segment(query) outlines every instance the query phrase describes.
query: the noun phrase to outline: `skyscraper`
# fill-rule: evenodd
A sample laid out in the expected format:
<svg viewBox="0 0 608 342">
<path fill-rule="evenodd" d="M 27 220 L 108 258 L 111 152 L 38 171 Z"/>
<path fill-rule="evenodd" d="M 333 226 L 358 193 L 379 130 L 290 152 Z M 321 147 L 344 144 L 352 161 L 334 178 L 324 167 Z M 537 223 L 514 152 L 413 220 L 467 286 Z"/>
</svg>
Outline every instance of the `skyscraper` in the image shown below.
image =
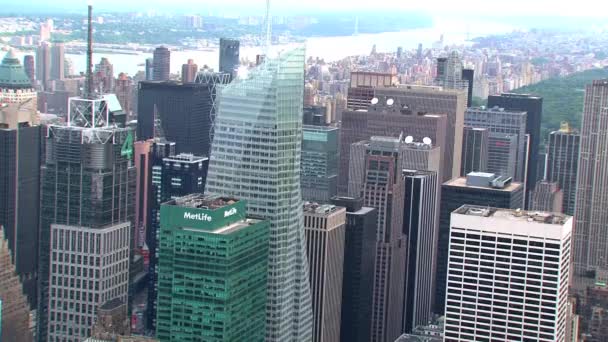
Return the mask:
<svg viewBox="0 0 608 342">
<path fill-rule="evenodd" d="M 605 226 L 608 221 L 608 199 L 604 195 L 608 189 L 605 185 L 608 157 L 605 152 L 608 132 L 608 80 L 597 80 L 586 87 L 582 123 L 576 192 L 575 219 L 575 227 L 573 243 L 573 259 L 575 276 L 579 276 L 598 268 L 606 268 L 608 264 L 608 231 Z"/>
<path fill-rule="evenodd" d="M 464 68 L 466 69 L 462 69 L 462 79 L 468 83 L 467 106 L 470 107 L 472 106 L 473 95 L 474 83 L 475 76 L 474 69 L 470 69 Z"/>
<path fill-rule="evenodd" d="M 228 73 L 232 75 L 232 77 L 236 77 L 236 72 L 240 64 L 239 54 L 240 52 L 240 42 L 235 39 L 220 38 L 220 46 L 219 67 L 219 71 L 223 73 Z"/>
<path fill-rule="evenodd" d="M 401 334 L 403 315 L 403 300 L 405 275 L 403 271 L 406 265 L 407 239 L 402 232 L 404 211 L 404 180 L 402 174 L 402 167 L 406 145 L 399 138 L 379 137 L 372 137 L 370 141 L 364 141 L 356 143 L 364 153 L 354 153 L 353 158 L 353 165 L 362 166 L 363 174 L 361 192 L 365 205 L 369 207 L 378 208 L 378 215 L 376 239 L 376 252 L 374 278 L 371 335 L 368 341 L 381 342 L 394 341 Z M 355 161 L 355 157 L 360 160 Z"/>
<path fill-rule="evenodd" d="M 507 177 L 515 178 L 516 176 L 518 164 L 517 162 L 518 142 L 518 136 L 515 134 L 495 132 L 489 132 L 489 142 L 487 166 L 486 171 L 488 172 Z"/>
<path fill-rule="evenodd" d="M 182 79 L 182 83 L 190 83 L 195 81 L 196 75 L 198 71 L 198 66 L 194 62 L 192 59 L 188 59 L 187 63 L 182 65 L 181 73 Z"/>
<path fill-rule="evenodd" d="M 225 197 L 204 197 L 199 193 L 169 201 L 162 206 L 159 257 L 157 336 L 161 341 L 263 341 L 266 322 L 264 311 L 267 297 L 267 272 L 269 241 L 269 222 L 247 216 L 244 201 Z"/>
<path fill-rule="evenodd" d="M 36 78 L 39 83 L 44 90 L 51 91 L 51 86 L 50 82 L 51 80 L 51 47 L 49 43 L 44 41 L 37 47 L 36 54 Z"/>
<path fill-rule="evenodd" d="M 503 108 L 508 111 L 526 111 L 526 132 L 529 136 L 529 154 L 527 158 L 528 164 L 526 191 L 529 192 L 533 190 L 537 180 L 543 176 L 538 174 L 539 150 L 540 143 L 543 139 L 541 135 L 542 105 L 543 101 L 541 97 L 534 96 L 527 94 L 522 94 L 504 93 L 500 95 L 492 95 L 488 97 L 488 107 L 492 108 L 496 106 Z"/>
<path fill-rule="evenodd" d="M 345 207 L 347 211 L 346 216 L 345 246 L 344 257 L 342 299 L 340 341 L 345 342 L 368 342 L 370 337 L 373 288 L 377 217 L 377 209 L 363 206 L 363 198 L 334 197 L 331 202 L 335 205 Z"/>
<path fill-rule="evenodd" d="M 120 104 L 122 108 L 130 119 L 134 117 L 133 91 L 136 90 L 133 83 L 133 79 L 128 76 L 124 73 L 120 73 L 115 81 L 115 85 L 114 90 Z"/>
<path fill-rule="evenodd" d="M 570 279 L 570 256 L 572 232 L 572 218 L 548 213 L 538 213 L 466 205 L 452 212 L 450 233 L 445 332 L 445 340 L 466 341 L 489 339 L 515 341 L 525 340 L 542 341 L 566 341 L 566 312 L 568 304 L 568 287 Z"/>
<path fill-rule="evenodd" d="M 237 79 L 222 89 L 216 121 L 207 185 L 207 193 L 234 196 L 248 201 L 248 212 L 270 220 L 270 246 L 269 255 L 266 341 L 310 341 L 312 337 L 312 316 L 306 243 L 303 224 L 300 184 L 300 161 L 302 134 L 302 96 L 303 92 L 305 52 L 303 48 L 297 48 L 273 58 L 268 58 L 244 79 Z"/>
<path fill-rule="evenodd" d="M 498 174 L 513 177 L 517 181 L 522 182 L 526 180 L 526 157 L 527 153 L 526 138 L 526 121 L 527 116 L 526 112 L 520 111 L 512 111 L 497 107 L 487 108 L 468 108 L 465 115 L 465 124 L 470 127 L 485 128 L 490 132 L 490 145 L 488 155 L 489 159 L 488 164 L 488 170 Z M 514 174 L 504 174 L 503 172 L 507 171 L 511 172 L 510 165 L 504 161 L 508 158 L 501 157 L 505 151 L 499 147 L 508 147 L 505 142 L 509 140 L 506 134 L 516 139 L 516 161 Z M 500 139 L 501 143 L 491 141 L 493 138 Z M 502 161 L 494 163 L 493 159 Z"/>
<path fill-rule="evenodd" d="M 310 268 L 310 280 L 313 314 L 314 319 L 313 330 L 313 342 L 326 342 L 339 341 L 341 324 L 341 309 L 345 238 L 346 209 L 328 204 L 321 204 L 306 202 L 304 206 L 304 224 L 307 242 L 307 252 Z"/>
<path fill-rule="evenodd" d="M 483 172 L 487 171 L 489 140 L 489 131 L 485 128 L 478 128 L 466 126 L 464 129 L 463 138 L 463 143 L 461 163 L 461 178 L 471 172 Z"/>
<path fill-rule="evenodd" d="M 112 65 L 106 57 L 102 57 L 99 63 L 95 65 L 95 76 L 96 86 L 99 87 L 99 93 L 108 93 L 114 91 L 114 69 Z"/>
<path fill-rule="evenodd" d="M 403 270 L 406 275 L 404 291 L 403 311 L 404 311 L 402 332 L 409 332 L 418 325 L 427 325 L 432 317 L 437 251 L 439 200 L 438 175 L 436 170 L 425 171 L 403 170 L 405 193 L 404 205 L 403 232 L 407 236 L 408 246 L 407 251 L 408 255 L 406 268 Z"/>
<path fill-rule="evenodd" d="M 511 182 L 511 178 L 501 177 L 486 173 L 471 173 L 465 178 L 457 178 L 447 182 L 442 185 L 440 212 L 437 271 L 437 282 L 435 300 L 435 312 L 443 314 L 445 304 L 449 238 L 450 222 L 450 214 L 459 207 L 466 204 L 514 209 L 522 208 L 524 196 L 523 183 Z"/>
<path fill-rule="evenodd" d="M 35 253 L 38 249 L 38 240 L 34 237 L 38 236 L 39 215 L 41 150 L 40 146 L 41 128 L 36 106 L 36 93 L 13 51 L 9 51 L 0 65 L 0 226 L 4 226 L 4 232 L 15 268 L 31 307 L 35 308 L 37 301 L 37 292 L 36 287 L 38 272 L 38 261 Z"/>
<path fill-rule="evenodd" d="M 337 195 L 338 168 L 339 156 L 338 144 L 339 140 L 339 128 L 332 126 L 321 126 L 303 125 L 303 135 L 301 165 L 301 179 L 302 197 L 304 201 L 313 201 L 321 203 L 328 203 L 331 198 Z"/>
<path fill-rule="evenodd" d="M 564 195 L 563 206 L 563 212 L 568 215 L 574 215 L 575 211 L 577 178 L 580 145 L 581 137 L 579 133 L 570 128 L 567 123 L 563 123 L 561 129 L 550 133 L 548 145 L 546 169 L 546 180 L 553 182 L 557 182 Z"/>
<path fill-rule="evenodd" d="M 397 81 L 396 75 L 385 73 L 359 72 L 351 72 L 350 77 L 350 85 L 348 90 L 347 105 L 347 109 L 354 111 L 362 109 L 363 110 L 368 108 L 372 99 L 374 98 L 374 92 L 376 88 L 386 87 L 390 87 L 395 85 Z M 362 138 L 364 139 L 370 138 L 368 137 Z"/>
<path fill-rule="evenodd" d="M 554 213 L 561 213 L 563 209 L 563 192 L 557 183 L 544 180 L 538 182 L 536 187 L 531 196 L 530 211 L 542 211 Z"/>
<path fill-rule="evenodd" d="M 65 73 L 65 49 L 64 44 L 60 42 L 57 42 L 52 44 L 51 51 L 51 57 L 50 76 L 51 80 L 60 80 L 64 79 Z"/>
<path fill-rule="evenodd" d="M 146 81 L 150 81 L 154 80 L 154 63 L 153 58 L 147 58 L 145 61 L 145 79 Z"/>
<path fill-rule="evenodd" d="M 152 76 L 154 81 L 165 81 L 169 80 L 170 76 L 170 50 L 164 46 L 160 46 L 155 49 L 153 53 L 153 65 Z"/>
<path fill-rule="evenodd" d="M 437 68 L 435 81 L 435 85 L 443 87 L 447 89 L 451 89 L 466 90 L 467 94 L 467 107 L 470 106 L 472 99 L 471 97 L 472 93 L 472 70 L 467 70 L 465 79 L 465 73 L 462 61 L 459 56 L 457 51 L 452 51 L 448 57 L 442 57 L 437 59 Z"/>
<path fill-rule="evenodd" d="M 154 137 L 154 118 L 159 116 L 166 138 L 170 141 L 176 142 L 177 153 L 190 153 L 201 156 L 208 156 L 210 151 L 210 142 L 212 119 L 212 114 L 214 110 L 214 99 L 215 95 L 208 85 L 199 83 L 190 83 L 184 84 L 173 82 L 157 82 L 139 82 L 137 138 L 141 140 L 149 139 Z"/>
<path fill-rule="evenodd" d="M 36 79 L 35 59 L 33 55 L 25 55 L 23 61 L 24 68 L 26 74 L 30 80 L 31 84 L 33 85 Z"/>
</svg>

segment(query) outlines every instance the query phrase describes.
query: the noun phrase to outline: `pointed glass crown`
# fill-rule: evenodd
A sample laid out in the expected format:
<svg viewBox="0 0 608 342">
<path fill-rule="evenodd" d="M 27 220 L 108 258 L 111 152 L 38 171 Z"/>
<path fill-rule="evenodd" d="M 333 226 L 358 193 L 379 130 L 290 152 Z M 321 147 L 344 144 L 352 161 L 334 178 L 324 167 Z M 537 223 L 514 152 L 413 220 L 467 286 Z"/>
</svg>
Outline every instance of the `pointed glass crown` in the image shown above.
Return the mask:
<svg viewBox="0 0 608 342">
<path fill-rule="evenodd" d="M 26 73 L 17 56 L 11 48 L 5 56 L 0 65 L 0 88 L 19 89 L 24 89 L 32 87 L 31 82 Z"/>
</svg>

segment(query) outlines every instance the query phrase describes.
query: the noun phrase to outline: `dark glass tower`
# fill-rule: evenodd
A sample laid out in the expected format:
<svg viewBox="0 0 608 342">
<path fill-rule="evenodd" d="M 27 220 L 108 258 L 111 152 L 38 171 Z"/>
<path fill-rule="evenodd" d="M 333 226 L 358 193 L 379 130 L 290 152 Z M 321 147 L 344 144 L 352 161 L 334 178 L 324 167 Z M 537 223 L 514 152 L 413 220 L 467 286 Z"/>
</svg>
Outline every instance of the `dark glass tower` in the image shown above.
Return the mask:
<svg viewBox="0 0 608 342">
<path fill-rule="evenodd" d="M 344 260 L 341 317 L 341 329 L 340 342 L 368 342 L 370 337 L 373 288 L 373 277 L 377 220 L 377 209 L 363 206 L 363 200 L 346 197 L 333 197 L 332 204 L 347 208 Z"/>
<path fill-rule="evenodd" d="M 576 195 L 576 187 L 579 157 L 580 143 L 581 137 L 579 133 L 571 129 L 567 123 L 563 123 L 561 129 L 550 133 L 547 157 L 546 170 L 546 179 L 551 182 L 557 182 L 560 188 L 563 192 L 563 212 L 568 215 L 574 215 L 575 211 Z"/>
<path fill-rule="evenodd" d="M 464 127 L 461 170 L 461 177 L 463 177 L 467 174 L 474 171 L 481 172 L 485 172 L 487 169 L 489 142 L 489 133 L 487 129 L 483 128 L 468 127 Z"/>
<path fill-rule="evenodd" d="M 163 46 L 162 46 L 155 49 L 153 55 L 153 66 L 152 75 L 154 81 L 165 81 L 169 80 L 170 76 L 170 50 Z"/>
<path fill-rule="evenodd" d="M 338 161 L 339 152 L 338 148 L 339 134 L 339 127 L 311 126 L 305 125 L 303 128 L 303 135 L 301 165 L 301 177 L 302 197 L 304 201 L 310 201 L 322 203 L 328 203 L 331 198 L 337 195 Z"/>
<path fill-rule="evenodd" d="M 240 63 L 239 54 L 240 43 L 239 40 L 233 39 L 221 38 L 220 43 L 219 71 L 223 73 L 229 73 L 234 77 Z"/>
</svg>

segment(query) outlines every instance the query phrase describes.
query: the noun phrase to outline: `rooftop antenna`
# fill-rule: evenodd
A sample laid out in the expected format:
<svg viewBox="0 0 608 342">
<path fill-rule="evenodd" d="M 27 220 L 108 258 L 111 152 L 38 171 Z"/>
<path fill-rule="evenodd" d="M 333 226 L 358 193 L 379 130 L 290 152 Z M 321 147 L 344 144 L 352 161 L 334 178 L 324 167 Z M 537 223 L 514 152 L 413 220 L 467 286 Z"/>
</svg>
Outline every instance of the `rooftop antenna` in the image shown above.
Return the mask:
<svg viewBox="0 0 608 342">
<path fill-rule="evenodd" d="M 272 27 L 270 11 L 270 0 L 266 0 L 266 7 L 265 22 L 266 26 L 265 31 L 265 41 L 264 52 L 267 56 L 268 55 L 270 46 L 271 44 L 271 35 Z"/>
<path fill-rule="evenodd" d="M 92 5 L 89 1 L 88 8 L 88 14 L 87 45 L 87 66 L 86 73 L 85 94 L 85 98 L 92 99 L 94 91 L 93 76 L 92 60 L 93 56 L 92 43 Z"/>
</svg>

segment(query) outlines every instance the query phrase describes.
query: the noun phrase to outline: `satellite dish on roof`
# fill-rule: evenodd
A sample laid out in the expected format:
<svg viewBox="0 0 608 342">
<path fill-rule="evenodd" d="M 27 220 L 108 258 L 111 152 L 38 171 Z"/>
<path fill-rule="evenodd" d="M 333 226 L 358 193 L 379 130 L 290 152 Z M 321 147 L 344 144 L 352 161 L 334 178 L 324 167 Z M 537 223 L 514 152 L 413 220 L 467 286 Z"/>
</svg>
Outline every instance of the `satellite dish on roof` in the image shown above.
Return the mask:
<svg viewBox="0 0 608 342">
<path fill-rule="evenodd" d="M 432 143 L 432 142 L 431 138 L 427 137 L 426 137 L 424 138 L 423 139 L 423 143 L 427 145 L 431 145 Z"/>
<path fill-rule="evenodd" d="M 388 106 L 392 106 L 394 103 L 394 99 L 390 98 L 388 99 L 387 99 L 386 103 Z"/>
<path fill-rule="evenodd" d="M 414 140 L 413 136 L 407 136 L 405 139 L 405 143 L 408 143 L 409 144 L 414 142 Z"/>
<path fill-rule="evenodd" d="M 371 103 L 372 105 L 376 105 L 379 101 L 378 98 L 374 97 L 373 99 L 372 97 Z"/>
</svg>

